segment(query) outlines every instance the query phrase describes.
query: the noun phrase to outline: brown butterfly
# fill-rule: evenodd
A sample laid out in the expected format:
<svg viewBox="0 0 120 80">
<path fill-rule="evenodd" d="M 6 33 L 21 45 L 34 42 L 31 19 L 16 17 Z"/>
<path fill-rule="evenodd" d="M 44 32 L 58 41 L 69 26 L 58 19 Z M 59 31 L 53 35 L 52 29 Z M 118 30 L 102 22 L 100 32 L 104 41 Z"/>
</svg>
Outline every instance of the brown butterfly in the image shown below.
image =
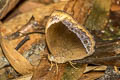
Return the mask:
<svg viewBox="0 0 120 80">
<path fill-rule="evenodd" d="M 54 11 L 51 15 L 47 23 L 45 32 L 46 34 L 46 40 L 49 50 L 51 53 L 48 57 L 49 60 L 57 63 L 64 63 L 68 61 L 74 60 L 81 59 L 85 57 L 94 53 L 94 49 L 95 43 L 93 36 L 89 33 L 87 29 L 84 29 L 86 28 L 82 26 L 76 21 L 68 14 L 62 11 Z"/>
</svg>

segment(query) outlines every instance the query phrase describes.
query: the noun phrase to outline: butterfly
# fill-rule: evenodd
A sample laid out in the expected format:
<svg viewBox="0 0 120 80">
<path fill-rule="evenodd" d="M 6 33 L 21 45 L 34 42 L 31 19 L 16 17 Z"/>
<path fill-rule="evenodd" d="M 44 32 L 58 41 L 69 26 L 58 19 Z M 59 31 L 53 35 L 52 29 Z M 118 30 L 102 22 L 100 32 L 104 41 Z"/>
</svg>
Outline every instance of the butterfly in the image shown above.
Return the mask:
<svg viewBox="0 0 120 80">
<path fill-rule="evenodd" d="M 65 12 L 61 11 L 54 11 L 49 18 L 47 23 L 46 26 L 45 32 L 46 40 L 47 45 L 49 50 L 51 54 L 49 54 L 48 59 L 51 61 L 58 63 L 65 63 L 65 62 L 74 60 L 81 59 L 94 53 L 95 49 L 94 50 L 95 45 L 95 41 L 94 38 L 85 27 L 81 26 L 73 17 Z"/>
</svg>

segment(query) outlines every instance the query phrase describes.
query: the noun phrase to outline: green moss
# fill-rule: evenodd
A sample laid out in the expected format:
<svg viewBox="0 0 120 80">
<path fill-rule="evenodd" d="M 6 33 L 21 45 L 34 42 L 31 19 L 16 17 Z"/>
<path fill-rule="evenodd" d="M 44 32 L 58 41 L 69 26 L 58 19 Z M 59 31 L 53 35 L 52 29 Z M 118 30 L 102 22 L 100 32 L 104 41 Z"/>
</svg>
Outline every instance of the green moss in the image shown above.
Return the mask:
<svg viewBox="0 0 120 80">
<path fill-rule="evenodd" d="M 96 31 L 104 29 L 105 26 L 108 20 L 109 13 L 111 2 L 111 0 L 95 0 L 95 4 L 94 2 L 93 7 L 85 23 L 85 26 L 90 30 L 95 30 Z"/>
</svg>

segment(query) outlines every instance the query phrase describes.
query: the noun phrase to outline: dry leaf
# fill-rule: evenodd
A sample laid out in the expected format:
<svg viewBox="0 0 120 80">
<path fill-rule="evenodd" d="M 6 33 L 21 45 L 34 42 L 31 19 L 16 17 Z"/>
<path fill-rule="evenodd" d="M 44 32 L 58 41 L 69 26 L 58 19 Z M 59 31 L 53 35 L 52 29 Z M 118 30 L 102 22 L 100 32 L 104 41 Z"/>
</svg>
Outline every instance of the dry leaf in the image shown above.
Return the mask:
<svg viewBox="0 0 120 80">
<path fill-rule="evenodd" d="M 106 66 L 87 66 L 85 71 L 83 72 L 86 73 L 87 73 L 91 71 L 105 71 L 106 70 Z"/>
<path fill-rule="evenodd" d="M 13 48 L 11 43 L 7 40 L 1 37 L 1 46 L 4 53 L 8 60 L 15 70 L 21 74 L 25 74 L 32 73 L 33 67 L 24 57 Z M 1 34 L 2 36 L 2 33 Z"/>
<path fill-rule="evenodd" d="M 0 30 L 1 30 L 2 37 L 5 37 L 6 36 L 11 34 L 15 32 L 21 28 L 23 26 L 30 20 L 31 16 L 35 16 L 35 19 L 38 21 L 42 21 L 40 20 L 44 19 L 45 16 L 49 16 L 50 13 L 55 9 L 62 9 L 63 7 L 64 6 L 60 7 L 57 7 L 57 6 L 65 4 L 65 1 L 64 3 L 60 3 L 51 5 L 46 7 L 46 6 L 41 9 L 42 8 L 38 8 L 31 11 L 18 16 L 12 19 L 1 25 L 0 26 L 2 26 Z M 26 60 L 23 56 L 14 49 L 16 46 L 23 38 L 21 38 L 14 40 L 9 41 L 4 39 L 5 38 L 2 38 L 2 40 L 1 44 L 4 52 L 6 56 L 11 64 L 16 70 L 17 71 L 22 74 L 31 73 L 33 68 L 33 67 L 30 63 L 30 62 Z M 31 41 L 27 42 L 26 45 L 25 45 L 20 49 L 23 51 L 20 51 L 21 53 L 27 49 L 23 49 L 25 48 L 29 49 L 30 48 L 32 43 L 36 42 L 37 39 L 40 40 L 40 38 L 44 38 L 42 36 L 38 34 L 35 34 L 30 36 L 31 37 Z"/>
<path fill-rule="evenodd" d="M 104 75 L 104 72 L 90 72 L 92 73 L 85 74 L 78 80 L 94 80 Z"/>
<path fill-rule="evenodd" d="M 55 64 L 52 68 L 51 66 L 53 65 L 49 63 L 48 59 L 44 58 L 43 58 L 40 63 L 37 67 L 33 75 L 32 80 L 61 80 L 61 77 L 64 71 L 64 66 L 65 68 L 64 64 L 58 65 L 56 66 Z M 58 70 L 57 72 L 57 68 L 58 66 Z"/>
<path fill-rule="evenodd" d="M 61 78 L 61 80 L 80 80 L 78 79 L 82 76 L 85 69 L 87 65 L 86 64 L 82 65 L 80 64 L 76 64 L 76 67 L 74 64 L 74 67 L 70 65 L 67 65 L 64 70 L 64 72 Z"/>
<path fill-rule="evenodd" d="M 4 16 L 5 18 L 5 16 L 9 11 L 15 7 L 15 5 L 20 1 L 18 0 L 0 0 L 0 18 L 1 20 Z"/>
<path fill-rule="evenodd" d="M 32 74 L 28 74 L 30 75 L 25 75 L 17 78 L 15 79 L 11 79 L 14 80 L 31 80 Z"/>
</svg>

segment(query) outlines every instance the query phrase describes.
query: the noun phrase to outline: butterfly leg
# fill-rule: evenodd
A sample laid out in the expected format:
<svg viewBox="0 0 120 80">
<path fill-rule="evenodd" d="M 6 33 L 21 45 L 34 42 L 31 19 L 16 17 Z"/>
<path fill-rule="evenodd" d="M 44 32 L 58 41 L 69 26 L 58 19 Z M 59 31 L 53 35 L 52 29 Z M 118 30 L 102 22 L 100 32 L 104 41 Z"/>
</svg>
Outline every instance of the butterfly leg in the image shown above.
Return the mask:
<svg viewBox="0 0 120 80">
<path fill-rule="evenodd" d="M 69 60 L 70 65 L 75 69 L 79 69 L 73 65 L 75 63 L 73 63 L 70 61 Z"/>
</svg>

